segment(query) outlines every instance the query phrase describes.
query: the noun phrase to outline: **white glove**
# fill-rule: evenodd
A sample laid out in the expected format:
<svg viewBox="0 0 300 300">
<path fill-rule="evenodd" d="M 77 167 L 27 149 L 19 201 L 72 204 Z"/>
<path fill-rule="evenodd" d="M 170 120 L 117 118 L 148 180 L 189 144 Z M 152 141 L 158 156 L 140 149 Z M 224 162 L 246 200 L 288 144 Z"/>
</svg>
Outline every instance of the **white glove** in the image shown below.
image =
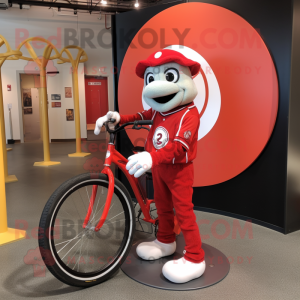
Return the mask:
<svg viewBox="0 0 300 300">
<path fill-rule="evenodd" d="M 99 118 L 96 122 L 96 124 L 94 132 L 95 135 L 99 135 L 99 134 L 104 123 L 105 122 L 112 118 L 116 120 L 116 122 L 114 123 L 109 123 L 109 127 L 110 129 L 114 129 L 115 125 L 119 123 L 120 121 L 120 114 L 118 112 L 114 112 L 110 111 L 104 116 Z"/>
<path fill-rule="evenodd" d="M 134 174 L 134 177 L 137 178 L 139 177 L 146 172 L 151 169 L 152 165 L 152 158 L 149 152 L 143 151 L 145 152 L 142 152 L 131 156 L 127 159 L 129 160 L 126 166 L 126 169 L 129 170 L 129 174 L 132 175 Z"/>
</svg>

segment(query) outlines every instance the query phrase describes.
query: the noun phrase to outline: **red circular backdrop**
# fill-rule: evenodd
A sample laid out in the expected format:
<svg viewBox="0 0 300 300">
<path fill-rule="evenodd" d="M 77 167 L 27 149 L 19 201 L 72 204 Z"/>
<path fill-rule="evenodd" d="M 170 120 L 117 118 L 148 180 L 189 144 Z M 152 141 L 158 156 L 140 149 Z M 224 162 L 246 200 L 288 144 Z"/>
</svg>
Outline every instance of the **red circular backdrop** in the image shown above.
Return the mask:
<svg viewBox="0 0 300 300">
<path fill-rule="evenodd" d="M 120 72 L 118 97 L 120 114 L 132 114 L 143 110 L 142 99 L 143 80 L 135 76 L 135 66 L 141 60 L 145 59 L 152 53 L 169 45 L 184 45 L 198 52 L 209 64 L 217 79 L 221 94 L 221 107 L 219 116 L 213 128 L 203 138 L 198 141 L 198 150 L 197 157 L 194 161 L 195 173 L 194 186 L 207 186 L 217 184 L 228 180 L 238 175 L 250 166 L 260 154 L 268 142 L 275 124 L 278 107 L 278 84 L 276 72 L 271 56 L 259 33 L 246 21 L 236 14 L 226 9 L 213 5 L 201 3 L 187 3 L 174 6 L 161 12 L 148 21 L 135 36 L 126 53 Z M 134 145 L 143 145 L 146 138 L 147 132 L 128 130 L 128 135 Z M 211 70 L 204 70 L 200 76 Z"/>
</svg>

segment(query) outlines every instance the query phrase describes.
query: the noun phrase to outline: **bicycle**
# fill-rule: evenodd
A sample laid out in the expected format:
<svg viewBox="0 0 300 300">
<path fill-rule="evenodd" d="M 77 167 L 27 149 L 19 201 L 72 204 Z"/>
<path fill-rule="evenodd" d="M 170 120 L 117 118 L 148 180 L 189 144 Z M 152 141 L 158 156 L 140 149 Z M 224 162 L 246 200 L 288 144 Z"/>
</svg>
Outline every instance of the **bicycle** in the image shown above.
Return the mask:
<svg viewBox="0 0 300 300">
<path fill-rule="evenodd" d="M 134 130 L 148 129 L 142 125 L 152 125 L 152 121 L 141 120 L 124 124 L 113 129 L 109 128 L 108 123 L 115 123 L 113 118 L 103 124 L 110 135 L 103 169 L 101 173 L 90 174 L 92 173 L 81 174 L 70 179 L 57 188 L 47 202 L 41 216 L 39 227 L 39 244 L 42 257 L 49 271 L 59 280 L 69 285 L 80 287 L 88 287 L 101 283 L 112 276 L 126 259 L 132 245 L 136 222 L 135 211 L 132 199 L 127 189 L 119 180 L 115 179 L 110 167 L 113 162 L 126 176 L 132 188 L 140 208 L 137 220 L 143 214 L 142 220 L 151 224 L 156 230 L 159 222 L 158 217 L 152 217 L 150 205 L 155 201 L 148 198 L 140 180 L 130 175 L 126 169 L 127 160 L 115 149 L 116 134 L 127 126 L 132 125 Z M 174 214 L 176 228 L 174 230 L 178 235 L 180 230 Z M 136 147 L 135 151 L 142 151 L 143 147 Z M 78 225 L 78 232 L 73 228 Z"/>
</svg>

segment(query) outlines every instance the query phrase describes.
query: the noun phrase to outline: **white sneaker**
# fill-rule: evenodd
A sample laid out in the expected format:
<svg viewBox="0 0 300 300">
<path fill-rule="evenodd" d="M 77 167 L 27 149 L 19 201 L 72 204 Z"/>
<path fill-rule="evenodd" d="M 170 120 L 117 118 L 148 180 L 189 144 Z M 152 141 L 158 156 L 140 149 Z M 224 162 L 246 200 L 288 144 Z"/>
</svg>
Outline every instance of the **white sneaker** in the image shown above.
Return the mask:
<svg viewBox="0 0 300 300">
<path fill-rule="evenodd" d="M 149 242 L 144 242 L 138 245 L 137 250 L 136 248 L 137 255 L 141 258 L 145 260 L 154 260 L 167 256 L 174 254 L 174 253 L 176 249 L 176 241 L 172 243 L 167 244 L 160 242 L 156 239 L 156 240 Z"/>
<path fill-rule="evenodd" d="M 182 257 L 181 259 L 168 261 L 163 267 L 162 272 L 165 277 L 166 278 L 170 281 L 176 283 L 185 283 L 194 279 L 198 278 L 204 273 L 206 265 L 205 266 L 205 261 L 204 261 L 200 263 L 193 263 L 186 260 Z"/>
</svg>

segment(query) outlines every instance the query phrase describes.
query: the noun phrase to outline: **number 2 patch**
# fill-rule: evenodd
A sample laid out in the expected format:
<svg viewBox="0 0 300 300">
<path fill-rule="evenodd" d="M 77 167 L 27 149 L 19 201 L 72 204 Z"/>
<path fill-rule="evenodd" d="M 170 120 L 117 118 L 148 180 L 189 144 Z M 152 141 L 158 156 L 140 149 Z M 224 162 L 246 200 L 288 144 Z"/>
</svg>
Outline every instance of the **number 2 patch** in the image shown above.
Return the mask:
<svg viewBox="0 0 300 300">
<path fill-rule="evenodd" d="M 158 127 L 157 127 L 154 133 L 152 141 L 153 141 L 153 144 L 156 149 L 160 149 L 167 145 L 167 144 L 169 140 L 169 134 L 167 130 L 164 127 L 160 126 Z"/>
</svg>

